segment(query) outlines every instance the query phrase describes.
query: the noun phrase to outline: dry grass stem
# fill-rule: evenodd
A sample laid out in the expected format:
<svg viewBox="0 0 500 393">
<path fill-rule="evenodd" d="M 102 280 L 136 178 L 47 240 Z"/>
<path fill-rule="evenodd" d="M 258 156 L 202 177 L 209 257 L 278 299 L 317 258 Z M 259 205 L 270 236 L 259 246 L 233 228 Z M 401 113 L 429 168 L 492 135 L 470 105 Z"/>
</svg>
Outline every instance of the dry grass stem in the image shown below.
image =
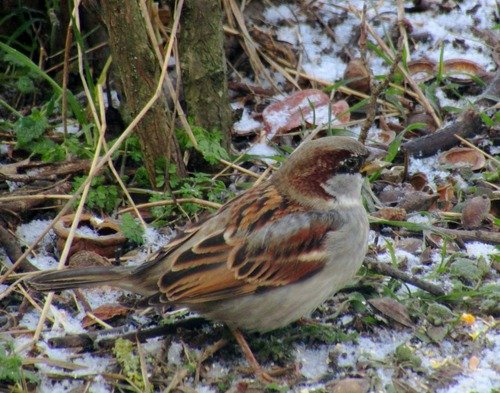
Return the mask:
<svg viewBox="0 0 500 393">
<path fill-rule="evenodd" d="M 60 218 L 70 210 L 74 201 L 80 196 L 84 189 L 91 181 L 93 176 L 102 168 L 130 134 L 132 133 L 135 127 L 142 118 L 153 105 L 161 94 L 163 82 L 167 73 L 168 61 L 164 61 L 161 74 L 155 91 L 152 97 L 127 127 L 106 154 L 100 159 L 95 167 L 89 171 L 89 175 L 75 192 L 72 197 L 61 210 L 48 227 L 37 237 L 33 243 L 3 276 L 0 277 L 1 284 L 18 266 L 22 259 L 31 253 L 36 246 L 43 238 Z M 180 19 L 180 12 L 184 0 L 179 0 L 179 4 L 175 14 L 172 31 L 176 31 L 178 27 Z M 174 33 L 168 44 L 165 56 L 165 59 L 170 58 L 174 39 Z"/>
<path fill-rule="evenodd" d="M 440 119 L 435 112 L 432 106 L 419 87 L 412 77 L 402 65 L 399 65 L 398 68 L 400 72 L 404 75 L 405 79 L 410 86 L 417 95 L 420 103 L 424 108 L 428 114 L 432 117 L 438 129 L 442 123 Z M 376 32 L 373 27 L 370 23 L 366 23 L 367 30 L 370 34 L 377 42 L 377 43 L 384 51 L 389 58 L 394 61 L 394 55 L 390 49 L 384 41 Z M 360 20 L 362 19 L 359 10 L 353 7 L 350 7 L 350 11 L 354 13 Z"/>
<path fill-rule="evenodd" d="M 178 199 L 165 200 L 152 202 L 141 204 L 136 205 L 136 208 L 141 209 L 149 208 L 159 206 L 173 205 L 177 205 L 183 203 L 193 203 L 197 204 L 211 208 L 218 209 L 223 205 L 218 203 L 204 200 L 197 198 L 176 198 Z M 120 209 L 118 212 L 119 215 L 133 210 L 133 208 L 129 207 L 128 208 Z"/>
<path fill-rule="evenodd" d="M 487 153 L 464 138 L 459 135 L 455 135 L 455 137 L 461 141 L 464 144 L 476 150 L 486 157 L 493 161 L 497 166 L 500 166 L 500 162 L 498 159 L 491 155 Z"/>
</svg>

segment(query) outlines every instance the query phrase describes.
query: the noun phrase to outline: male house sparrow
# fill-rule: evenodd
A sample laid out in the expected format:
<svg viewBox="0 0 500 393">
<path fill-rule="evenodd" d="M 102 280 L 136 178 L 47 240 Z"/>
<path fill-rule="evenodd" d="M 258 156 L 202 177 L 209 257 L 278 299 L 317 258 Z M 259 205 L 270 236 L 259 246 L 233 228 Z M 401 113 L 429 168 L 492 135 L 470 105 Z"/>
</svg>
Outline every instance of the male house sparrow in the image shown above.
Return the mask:
<svg viewBox="0 0 500 393">
<path fill-rule="evenodd" d="M 362 178 L 359 172 L 369 152 L 362 144 L 349 137 L 324 137 L 305 143 L 296 150 L 271 179 L 248 190 L 230 201 L 204 222 L 182 233 L 141 266 L 131 267 L 97 267 L 43 272 L 30 279 L 28 284 L 36 290 L 49 291 L 104 285 L 110 285 L 141 294 L 152 304 L 172 304 L 187 307 L 210 319 L 225 323 L 233 332 L 251 365 L 259 376 L 264 375 L 239 330 L 267 332 L 289 324 L 312 312 L 316 307 L 341 288 L 353 277 L 361 265 L 366 252 L 369 225 L 361 199 Z"/>
</svg>

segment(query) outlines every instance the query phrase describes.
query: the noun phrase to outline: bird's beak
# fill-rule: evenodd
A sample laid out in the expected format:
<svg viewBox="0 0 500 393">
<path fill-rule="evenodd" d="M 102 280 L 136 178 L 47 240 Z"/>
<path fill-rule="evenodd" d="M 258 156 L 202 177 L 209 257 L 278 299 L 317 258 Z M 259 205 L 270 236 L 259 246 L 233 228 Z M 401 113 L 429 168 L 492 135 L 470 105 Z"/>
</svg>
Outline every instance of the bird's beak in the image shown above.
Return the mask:
<svg viewBox="0 0 500 393">
<path fill-rule="evenodd" d="M 365 175 L 369 175 L 374 173 L 391 164 L 380 159 L 385 156 L 386 152 L 380 149 L 373 148 L 369 148 L 370 153 L 366 160 L 364 164 L 360 169 L 360 172 Z"/>
</svg>

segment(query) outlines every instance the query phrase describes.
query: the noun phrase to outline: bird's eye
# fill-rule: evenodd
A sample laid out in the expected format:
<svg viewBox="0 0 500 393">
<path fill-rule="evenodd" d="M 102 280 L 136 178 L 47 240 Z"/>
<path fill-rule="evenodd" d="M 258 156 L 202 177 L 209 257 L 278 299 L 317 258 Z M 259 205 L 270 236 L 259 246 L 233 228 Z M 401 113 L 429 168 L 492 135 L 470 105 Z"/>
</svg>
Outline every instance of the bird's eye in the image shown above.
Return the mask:
<svg viewBox="0 0 500 393">
<path fill-rule="evenodd" d="M 350 173 L 357 172 L 359 169 L 361 165 L 361 161 L 362 161 L 361 157 L 355 156 L 351 157 L 349 157 L 343 160 L 341 164 L 341 168 L 346 172 Z"/>
</svg>

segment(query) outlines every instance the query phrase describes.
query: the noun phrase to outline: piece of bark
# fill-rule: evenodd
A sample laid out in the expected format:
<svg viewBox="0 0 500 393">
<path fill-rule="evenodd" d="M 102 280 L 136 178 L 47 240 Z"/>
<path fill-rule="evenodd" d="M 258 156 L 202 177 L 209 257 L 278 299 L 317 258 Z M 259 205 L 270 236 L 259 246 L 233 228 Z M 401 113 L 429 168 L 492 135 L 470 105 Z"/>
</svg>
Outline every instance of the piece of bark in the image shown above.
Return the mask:
<svg viewBox="0 0 500 393">
<path fill-rule="evenodd" d="M 178 39 L 179 51 L 179 58 L 182 76 L 184 96 L 188 114 L 196 126 L 201 126 L 209 131 L 216 129 L 222 133 L 222 144 L 226 149 L 230 146 L 231 110 L 227 84 L 227 69 L 224 51 L 224 43 L 223 22 L 224 14 L 221 2 L 210 0 L 185 1 L 182 11 L 181 27 Z"/>
<path fill-rule="evenodd" d="M 86 172 L 90 169 L 91 161 L 89 160 L 85 160 L 67 161 L 58 163 L 32 162 L 28 160 L 21 161 L 23 162 L 13 164 L 5 165 L 0 169 L 0 179 L 26 183 L 42 180 L 57 180 L 62 177 L 79 173 Z M 33 174 L 19 173 L 21 170 L 24 171 L 32 170 Z"/>
<path fill-rule="evenodd" d="M 16 190 L 9 194 L 0 195 L 0 214 L 4 211 L 12 213 L 20 213 L 28 211 L 46 202 L 44 195 L 55 194 L 67 194 L 71 189 L 71 182 L 60 182 L 49 188 L 41 189 L 23 188 Z M 19 197 L 15 200 L 1 201 L 2 197 Z M 22 199 L 23 195 L 27 197 L 26 199 Z"/>
<path fill-rule="evenodd" d="M 483 221 L 488 215 L 491 208 L 491 201 L 486 194 L 481 196 L 477 196 L 467 201 L 463 209 L 462 214 L 462 225 L 467 229 L 474 229 L 480 227 Z"/>
<path fill-rule="evenodd" d="M 51 338 L 48 340 L 50 347 L 63 348 L 74 348 L 79 347 L 83 350 L 92 350 L 96 347 L 103 348 L 111 348 L 116 340 L 119 338 L 135 341 L 145 342 L 147 339 L 176 333 L 178 329 L 198 329 L 211 323 L 202 317 L 194 317 L 169 324 L 147 329 L 140 329 L 132 331 L 126 326 L 97 333 L 85 333 Z"/>
<path fill-rule="evenodd" d="M 475 105 L 482 106 L 487 106 L 498 103 L 500 94 L 500 68 L 495 74 L 495 75 L 487 87 L 484 91 L 475 102 Z"/>
<path fill-rule="evenodd" d="M 417 287 L 430 293 L 436 296 L 443 296 L 447 293 L 439 286 L 423 280 L 413 275 L 409 274 L 397 269 L 390 265 L 386 263 L 381 263 L 374 260 L 370 258 L 365 258 L 364 265 L 370 270 L 402 281 Z"/>
<path fill-rule="evenodd" d="M 500 244 L 500 232 L 495 232 L 483 230 L 461 230 L 445 228 L 433 227 L 431 228 L 434 232 L 438 233 L 440 232 L 446 235 L 451 236 L 457 239 L 464 241 L 478 241 L 491 244 L 496 245 Z"/>
<path fill-rule="evenodd" d="M 0 247 L 2 247 L 11 261 L 15 261 L 19 259 L 23 253 L 20 246 L 13 235 L 4 227 L 0 226 Z M 23 259 L 19 266 L 22 271 L 29 272 L 38 271 L 39 269 L 32 265 L 27 259 Z M 9 267 L 12 265 L 5 260 L 2 262 L 5 266 Z"/>
<path fill-rule="evenodd" d="M 479 134 L 485 130 L 482 120 L 479 114 L 473 110 L 468 110 L 463 113 L 460 119 L 431 134 L 410 140 L 402 145 L 402 150 L 415 157 L 425 157 L 432 156 L 440 150 L 447 150 L 459 144 L 460 142 L 456 135 L 466 138 Z"/>
<path fill-rule="evenodd" d="M 107 29 L 108 35 L 108 44 L 113 58 L 114 81 L 120 86 L 122 95 L 122 104 L 120 108 L 125 123 L 129 124 L 142 110 L 146 104 L 151 98 L 159 79 L 161 72 L 161 68 L 147 33 L 146 21 L 142 15 L 139 1 L 133 0 L 96 0 L 89 3 L 93 9 L 102 19 Z M 166 112 L 167 106 L 165 98 L 162 94 L 155 102 L 135 127 L 135 132 L 139 139 L 143 156 L 143 162 L 152 186 L 156 188 L 156 175 L 155 162 L 164 162 L 161 168 L 168 168 L 170 162 L 175 164 L 177 174 L 182 177 L 186 174 L 182 158 L 179 154 L 178 143 Z M 163 173 L 168 179 L 168 170 Z"/>
</svg>

